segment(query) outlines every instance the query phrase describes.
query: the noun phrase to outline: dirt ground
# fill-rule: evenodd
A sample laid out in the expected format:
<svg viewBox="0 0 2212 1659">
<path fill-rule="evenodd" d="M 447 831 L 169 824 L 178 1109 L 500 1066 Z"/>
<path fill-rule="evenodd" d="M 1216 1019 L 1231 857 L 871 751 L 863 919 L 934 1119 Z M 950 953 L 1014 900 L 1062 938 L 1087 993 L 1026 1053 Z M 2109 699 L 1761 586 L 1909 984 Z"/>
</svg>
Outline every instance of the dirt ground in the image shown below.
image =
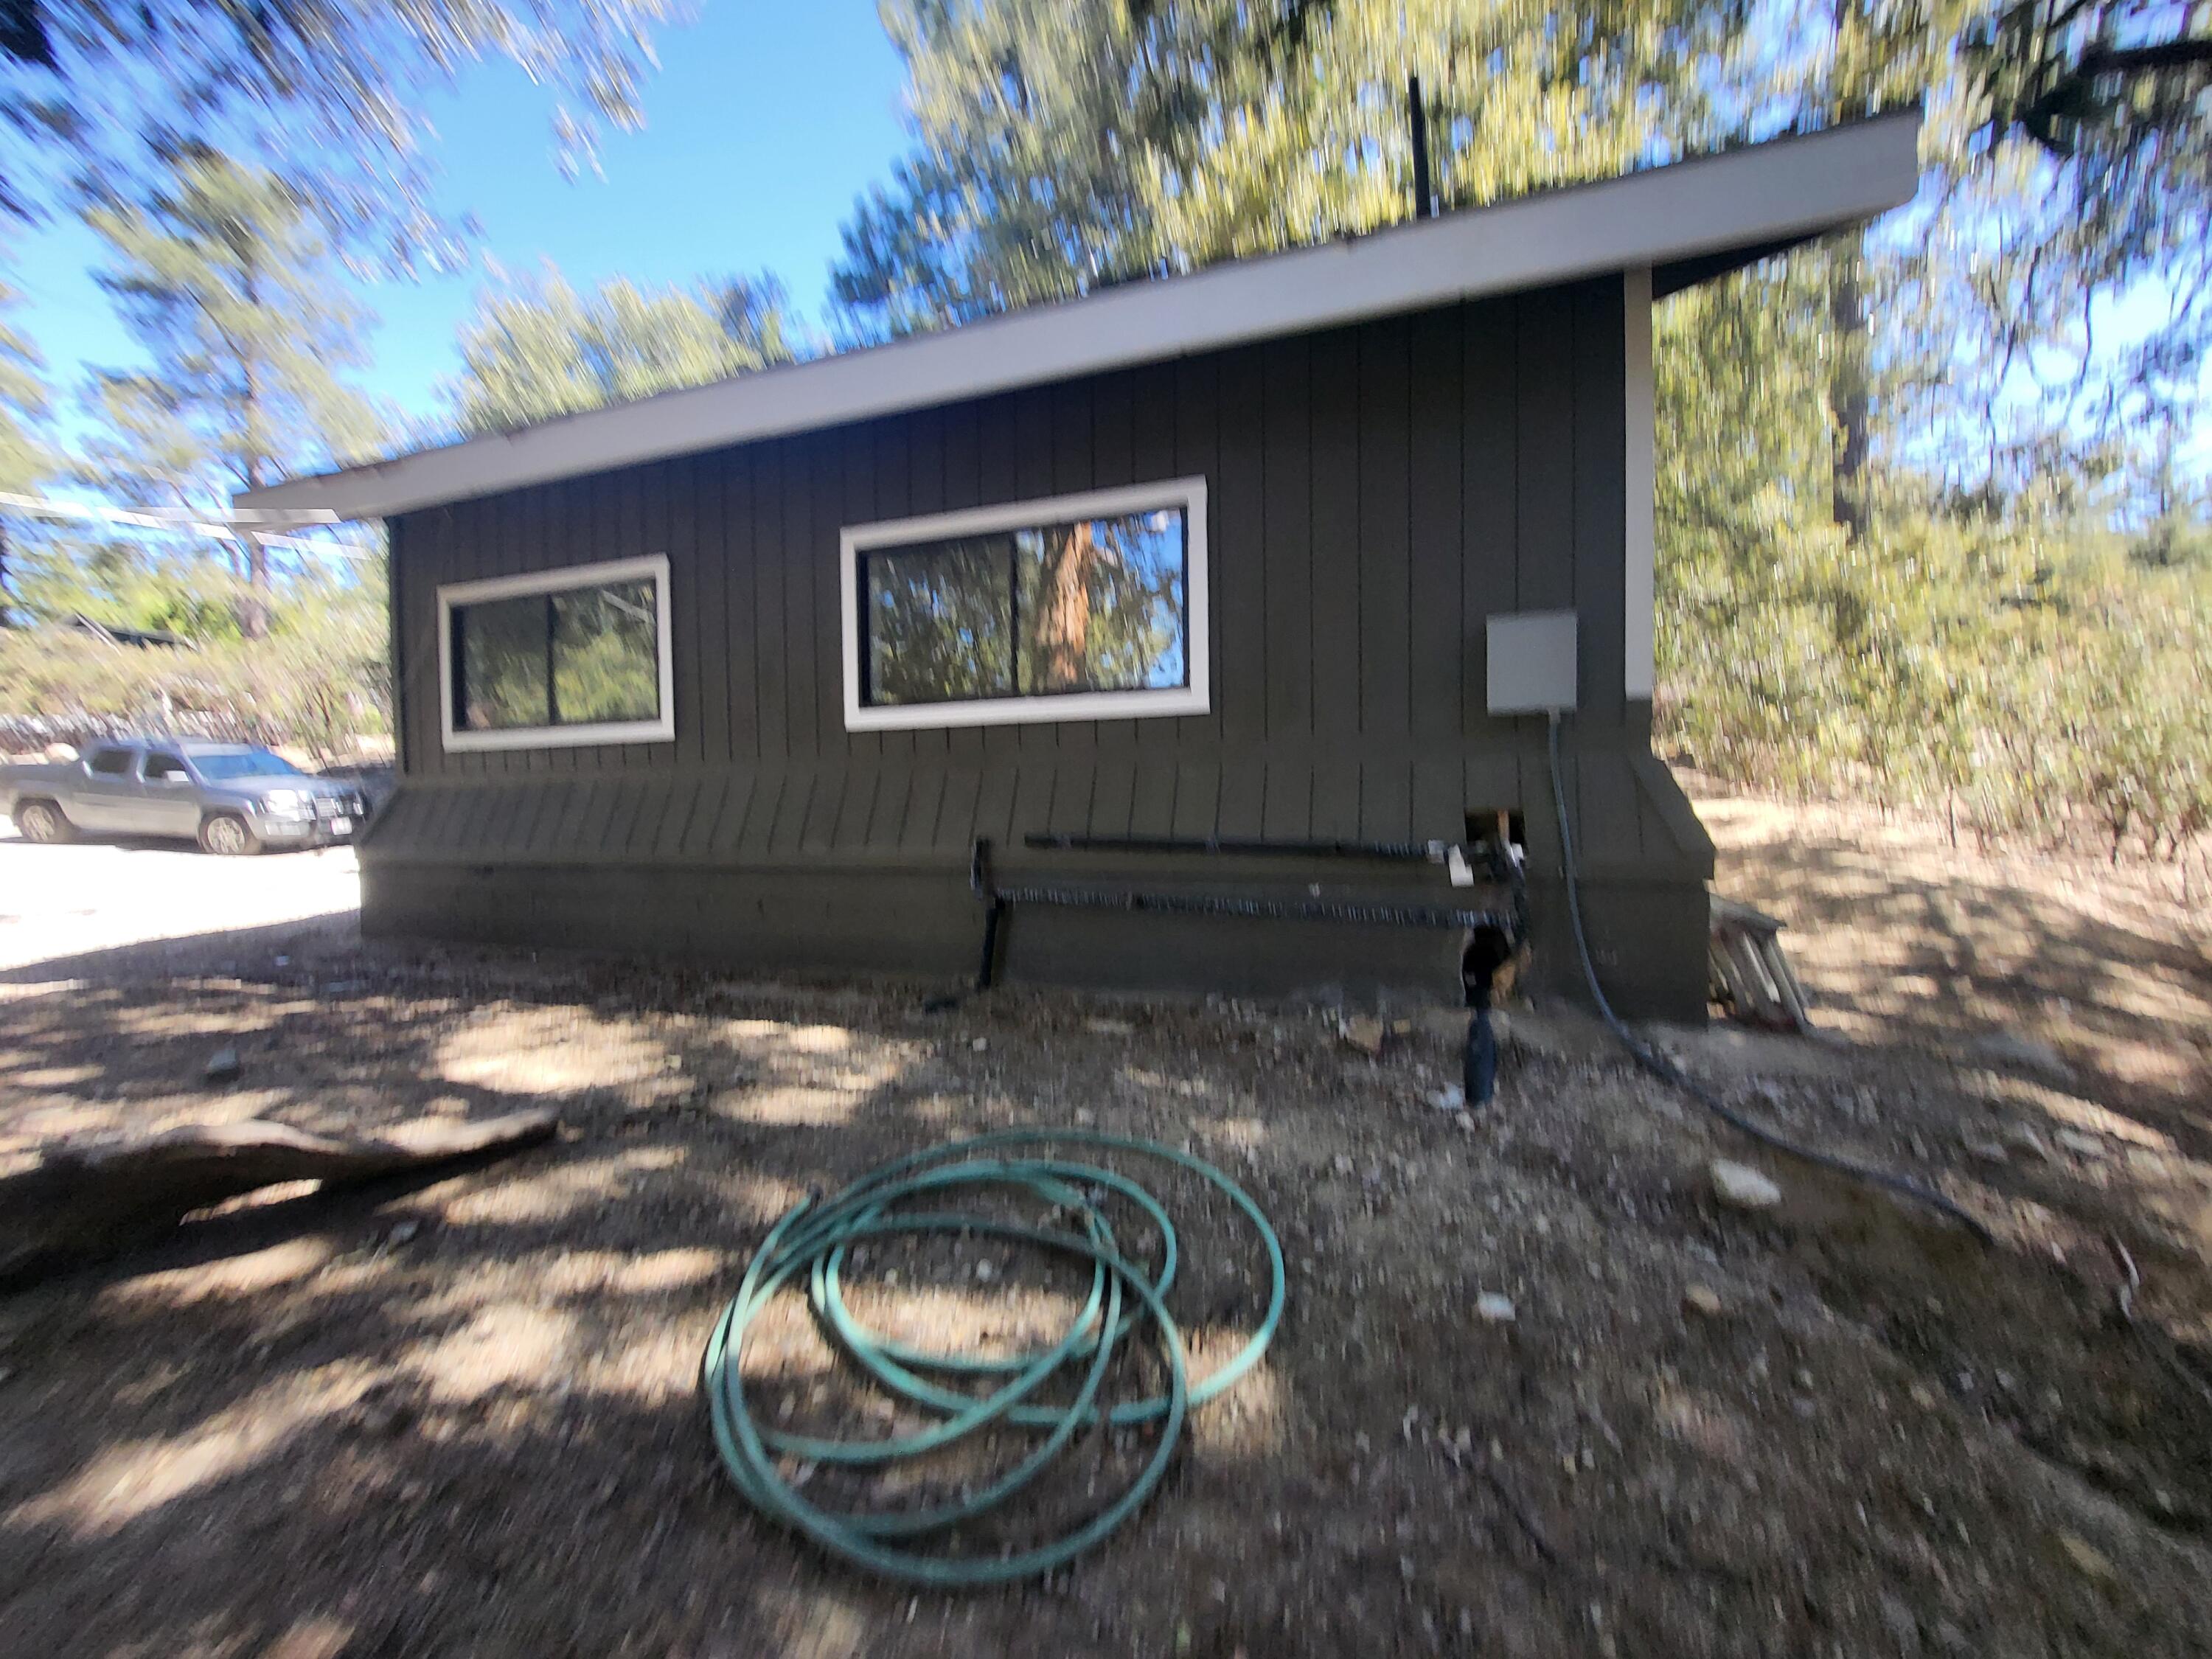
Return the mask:
<svg viewBox="0 0 2212 1659">
<path fill-rule="evenodd" d="M 1471 1121 L 1427 1103 L 1456 1064 L 1441 1021 L 1373 1061 L 1315 1010 L 1120 1001 L 1003 991 L 931 1012 L 925 988 L 768 986 L 608 960 L 365 945 L 342 916 L 51 958 L 0 970 L 0 1159 L 53 1133 L 269 1114 L 315 1129 L 555 1104 L 567 1127 L 556 1146 L 415 1189 L 301 1196 L 209 1218 L 153 1252 L 0 1299 L 0 1654 L 131 1655 L 2203 1655 L 2212 1637 L 2212 957 L 2171 875 L 1954 850 L 1932 824 L 1709 798 L 1728 891 L 1778 912 L 1832 1040 L 1678 1031 L 1662 1038 L 1737 1103 L 1794 1133 L 1935 1181 L 1996 1231 L 1996 1248 L 1744 1144 L 1628 1066 L 1588 1024 L 1557 1009 L 1514 1012 L 1499 1101 Z M 1100 1548 L 1044 1583 L 969 1595 L 914 1594 L 845 1570 L 752 1514 L 714 1464 L 694 1381 L 701 1350 L 751 1249 L 788 1205 L 890 1157 L 988 1127 L 1080 1122 L 1187 1146 L 1226 1166 L 1276 1220 L 1289 1258 L 1289 1316 L 1265 1363 L 1233 1393 L 1194 1413 L 1184 1449 L 1148 1508 Z M 939 1341 L 1018 1346 L 1067 1299 L 1066 1274 L 978 1242 L 876 1259 L 856 1269 L 861 1311 Z M 1222 1207 L 1167 1182 L 1190 1266 L 1173 1299 L 1203 1372 L 1259 1312 L 1257 1255 Z M 785 1310 L 747 1360 L 768 1415 L 799 1424 L 869 1420 L 801 1318 Z M 1759 1164 L 1785 1189 L 1771 1213 L 1720 1208 L 1705 1176 L 1717 1154 Z M 212 1091 L 201 1067 L 217 1046 L 240 1048 L 243 1077 Z M 1477 1316 L 1485 1291 L 1512 1299 L 1510 1323 Z M 1094 1470 L 1144 1447 L 1078 1447 Z"/>
</svg>

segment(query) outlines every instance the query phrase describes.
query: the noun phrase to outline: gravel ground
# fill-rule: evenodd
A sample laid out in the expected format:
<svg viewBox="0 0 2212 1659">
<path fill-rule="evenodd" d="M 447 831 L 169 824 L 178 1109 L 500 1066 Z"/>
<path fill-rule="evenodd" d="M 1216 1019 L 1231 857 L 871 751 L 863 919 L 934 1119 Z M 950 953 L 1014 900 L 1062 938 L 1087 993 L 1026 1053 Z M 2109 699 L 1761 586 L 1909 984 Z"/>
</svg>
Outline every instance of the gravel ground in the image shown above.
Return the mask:
<svg viewBox="0 0 2212 1659">
<path fill-rule="evenodd" d="M 0 1653 L 113 1655 L 1336 1655 L 1343 1653 L 2202 1655 L 2212 1621 L 2212 1146 L 2203 1119 L 2212 978 L 2201 923 L 2148 876 L 1965 855 L 1929 830 L 1707 802 L 1730 848 L 1723 886 L 1779 910 L 1835 1037 L 1814 1043 L 1725 1030 L 1662 1036 L 1738 1103 L 1796 1133 L 1936 1181 L 1996 1230 L 1996 1249 L 1797 1165 L 1752 1154 L 1560 1010 L 1515 1011 L 1498 1104 L 1470 1120 L 1426 1103 L 1455 1065 L 1449 1027 L 1420 1025 L 1378 1060 L 1347 1048 L 1322 1012 L 998 993 L 931 1012 L 930 988 L 760 985 L 617 961 L 364 945 L 344 914 L 54 957 L 0 971 L 0 1161 L 55 1134 L 263 1115 L 337 1129 L 551 1103 L 567 1126 L 556 1146 L 415 1190 L 295 1198 L 191 1224 L 173 1245 L 0 1301 Z M 714 1465 L 693 1382 L 701 1348 L 751 1248 L 791 1202 L 897 1154 L 991 1126 L 1084 1122 L 1188 1146 L 1231 1170 L 1276 1220 L 1290 1257 L 1290 1314 L 1269 1358 L 1237 1391 L 1199 1412 L 1167 1483 L 1127 1528 L 1047 1583 L 963 1597 L 907 1593 L 842 1569 L 750 1514 Z M 1048 1324 L 1070 1288 L 1043 1265 L 974 1243 L 876 1257 L 856 1269 L 861 1310 L 916 1338 L 1003 1347 Z M 1258 1261 L 1223 1212 L 1168 1182 L 1193 1267 L 1174 1298 L 1202 1373 L 1259 1313 Z M 804 1425 L 886 1421 L 788 1310 L 746 1359 L 766 1411 Z M 1715 1156 L 1753 1162 L 1783 1188 L 1778 1209 L 1743 1214 L 1712 1197 Z M 200 1068 L 224 1044 L 244 1054 L 238 1082 L 210 1091 Z M 1079 1446 L 1095 1475 L 1145 1446 Z"/>
</svg>

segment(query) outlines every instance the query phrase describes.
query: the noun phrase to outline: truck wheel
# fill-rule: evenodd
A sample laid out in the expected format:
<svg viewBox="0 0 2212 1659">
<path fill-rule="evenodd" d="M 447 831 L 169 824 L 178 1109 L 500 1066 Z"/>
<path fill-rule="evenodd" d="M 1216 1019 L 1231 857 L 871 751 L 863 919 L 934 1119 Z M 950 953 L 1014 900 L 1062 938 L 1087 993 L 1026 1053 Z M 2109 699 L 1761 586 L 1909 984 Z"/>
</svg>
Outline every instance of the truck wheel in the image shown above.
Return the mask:
<svg viewBox="0 0 2212 1659">
<path fill-rule="evenodd" d="M 199 830 L 198 842 L 204 852 L 221 856 L 241 856 L 252 854 L 261 851 L 261 843 L 250 830 L 242 817 L 232 813 L 217 813 L 206 817 Z"/>
<path fill-rule="evenodd" d="M 59 844 L 73 840 L 73 828 L 56 806 L 41 799 L 18 802 L 14 813 L 16 828 L 25 841 L 40 844 Z"/>
</svg>

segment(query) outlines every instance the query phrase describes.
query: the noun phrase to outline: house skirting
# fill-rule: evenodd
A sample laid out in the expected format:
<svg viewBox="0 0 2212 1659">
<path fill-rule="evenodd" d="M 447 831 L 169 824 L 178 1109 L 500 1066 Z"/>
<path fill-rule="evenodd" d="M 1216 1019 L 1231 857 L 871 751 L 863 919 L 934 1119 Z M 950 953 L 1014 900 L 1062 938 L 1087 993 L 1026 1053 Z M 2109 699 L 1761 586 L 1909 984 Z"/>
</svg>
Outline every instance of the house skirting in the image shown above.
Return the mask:
<svg viewBox="0 0 2212 1659">
<path fill-rule="evenodd" d="M 363 860 L 362 927 L 368 935 L 634 953 L 745 972 L 948 981 L 972 978 L 981 957 L 986 909 L 969 889 L 966 864 L 954 860 L 733 867 L 599 864 L 412 862 L 372 857 Z M 1012 906 L 1002 922 L 996 973 L 1002 982 L 1376 1005 L 1458 1003 L 1460 936 L 1448 929 L 1348 922 Z M 1608 996 L 1628 1018 L 1701 1021 L 1705 1012 L 1706 890 L 1702 879 L 1597 872 L 1583 884 L 1585 920 Z M 1317 881 L 1334 896 L 1467 907 L 1499 901 L 1486 890 L 1409 885 L 1403 878 L 1348 882 L 1341 867 L 1273 871 L 1263 880 L 1090 862 L 1080 866 L 1083 879 L 1190 890 L 1304 895 Z M 1540 994 L 1584 999 L 1560 886 L 1540 879 L 1529 885 L 1531 956 L 1525 983 Z M 1007 882 L 1038 878 L 1042 866 L 1005 872 Z"/>
</svg>

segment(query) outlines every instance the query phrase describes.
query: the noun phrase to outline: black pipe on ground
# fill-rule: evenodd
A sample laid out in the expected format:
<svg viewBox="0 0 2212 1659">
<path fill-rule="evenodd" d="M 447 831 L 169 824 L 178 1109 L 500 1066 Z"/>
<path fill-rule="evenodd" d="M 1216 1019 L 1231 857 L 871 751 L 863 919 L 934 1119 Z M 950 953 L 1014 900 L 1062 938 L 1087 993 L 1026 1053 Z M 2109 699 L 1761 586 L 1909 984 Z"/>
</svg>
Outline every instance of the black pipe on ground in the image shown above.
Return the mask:
<svg viewBox="0 0 2212 1659">
<path fill-rule="evenodd" d="M 976 989 L 988 989 L 994 981 L 1003 915 L 1011 904 L 1042 904 L 1069 908 L 1465 929 L 1468 938 L 1460 968 L 1470 1014 L 1463 1058 L 1463 1100 L 1469 1108 L 1487 1104 L 1494 1097 L 1498 1056 L 1491 1012 L 1495 975 L 1519 947 L 1527 930 L 1526 891 L 1518 865 L 1501 849 L 1491 847 L 1491 874 L 1511 890 L 1509 911 L 1410 903 L 1310 897 L 1282 898 L 1044 883 L 1001 888 L 992 872 L 989 840 L 979 837 L 972 846 L 970 889 L 988 908 Z M 1030 834 L 1025 844 L 1036 849 L 1164 851 L 1323 855 L 1443 862 L 1442 843 L 1328 842 Z"/>
<path fill-rule="evenodd" d="M 1032 850 L 1157 853 L 1208 855 L 1340 858 L 1395 862 L 1445 863 L 1450 845 L 1443 842 L 1384 842 L 1220 837 L 1185 837 L 1137 835 L 1106 836 L 1039 832 L 1025 836 L 1024 845 Z"/>
</svg>

